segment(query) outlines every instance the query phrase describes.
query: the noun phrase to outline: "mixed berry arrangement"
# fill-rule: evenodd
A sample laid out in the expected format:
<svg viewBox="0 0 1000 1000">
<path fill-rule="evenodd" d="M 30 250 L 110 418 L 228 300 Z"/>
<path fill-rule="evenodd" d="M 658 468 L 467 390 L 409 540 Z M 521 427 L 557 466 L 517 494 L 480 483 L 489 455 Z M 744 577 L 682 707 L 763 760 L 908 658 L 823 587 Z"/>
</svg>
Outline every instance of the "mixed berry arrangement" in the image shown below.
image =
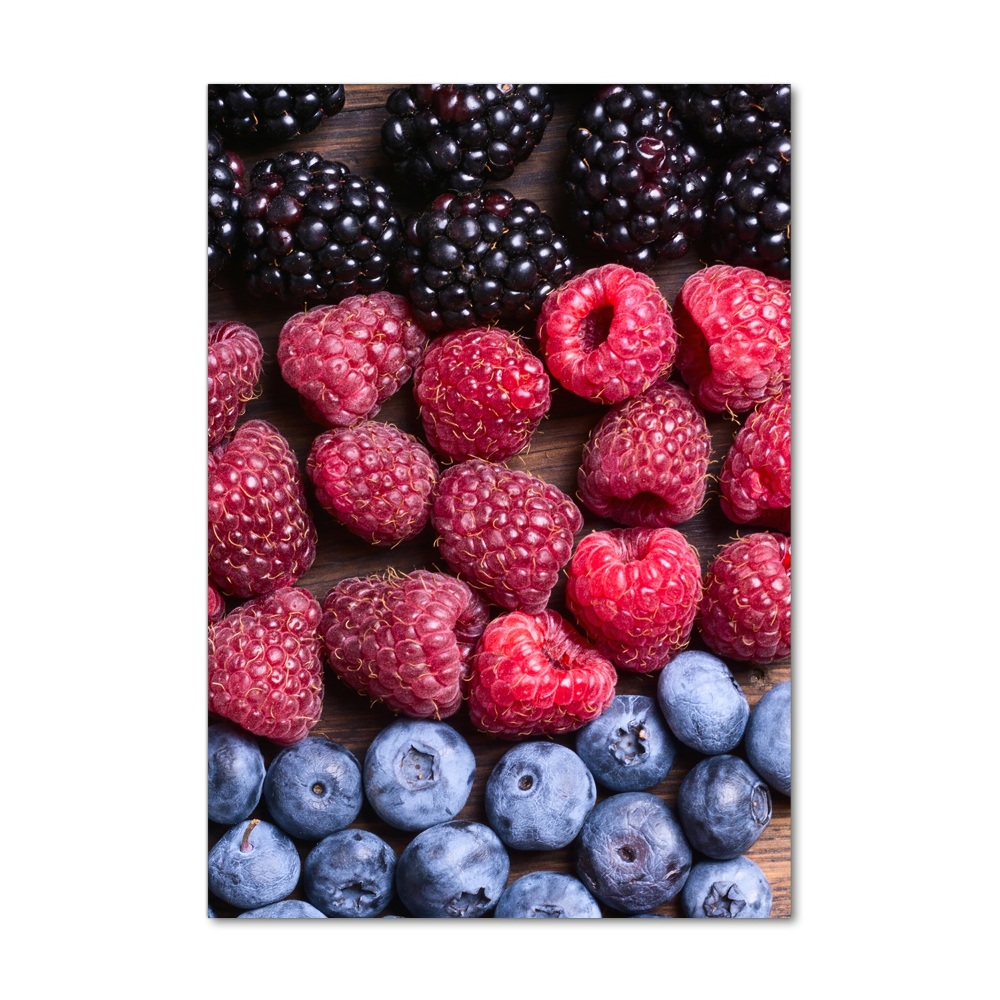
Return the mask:
<svg viewBox="0 0 1000 1000">
<path fill-rule="evenodd" d="M 208 915 L 218 917 L 758 918 L 791 915 L 791 450 L 790 89 L 784 85 L 216 85 L 208 91 Z"/>
</svg>

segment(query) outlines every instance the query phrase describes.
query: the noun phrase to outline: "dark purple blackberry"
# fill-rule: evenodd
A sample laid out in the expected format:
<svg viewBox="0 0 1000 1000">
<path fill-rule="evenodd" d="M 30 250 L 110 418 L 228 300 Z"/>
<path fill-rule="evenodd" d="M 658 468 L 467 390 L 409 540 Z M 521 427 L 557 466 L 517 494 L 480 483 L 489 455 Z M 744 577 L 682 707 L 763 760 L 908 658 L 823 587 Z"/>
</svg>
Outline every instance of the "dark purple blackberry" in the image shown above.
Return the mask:
<svg viewBox="0 0 1000 1000">
<path fill-rule="evenodd" d="M 534 322 L 547 294 L 574 273 L 565 239 L 554 230 L 552 219 L 530 200 L 517 198 L 508 191 L 498 189 L 476 193 L 440 194 L 424 212 L 411 215 L 405 225 L 405 240 L 395 272 L 408 297 L 418 321 L 429 333 L 496 323 L 513 330 Z"/>
<path fill-rule="evenodd" d="M 724 263 L 755 268 L 775 278 L 790 279 L 791 163 L 791 140 L 787 134 L 770 138 L 762 145 L 743 150 L 732 158 L 720 176 L 710 220 L 710 252 L 715 260 Z"/>
<path fill-rule="evenodd" d="M 690 132 L 705 144 L 706 149 L 735 153 L 738 149 L 761 144 L 771 137 L 791 132 L 791 87 L 784 84 L 698 84 L 667 86 L 664 90 L 672 106 L 672 117 L 680 120 Z"/>
<path fill-rule="evenodd" d="M 385 105 L 389 115 L 381 129 L 382 148 L 395 167 L 398 176 L 414 188 L 424 191 L 474 191 L 485 183 L 503 180 L 511 175 L 516 165 L 525 160 L 541 139 L 554 110 L 549 87 L 539 85 L 484 84 L 442 84 L 436 85 L 413 85 L 393 90 Z"/>
<path fill-rule="evenodd" d="M 379 183 L 351 173 L 344 163 L 325 160 L 317 153 L 288 151 L 258 162 L 251 172 L 248 190 L 241 202 L 246 269 L 251 293 L 264 296 L 274 295 L 297 304 L 307 301 L 337 302 L 351 295 L 376 293 L 385 287 L 402 241 L 402 223 L 390 200 L 389 190 Z"/>
<path fill-rule="evenodd" d="M 208 278 L 213 279 L 221 272 L 237 247 L 239 236 L 239 217 L 240 197 L 245 189 L 245 169 L 241 157 L 224 148 L 222 137 L 211 129 L 208 133 Z"/>
<path fill-rule="evenodd" d="M 682 125 L 670 119 L 668 102 L 657 89 L 641 85 L 603 87 L 569 130 L 570 151 L 566 167 L 566 187 L 571 198 L 574 224 L 604 261 L 611 260 L 645 271 L 658 256 L 676 258 L 695 248 L 701 238 L 712 192 L 712 173 L 705 156 L 689 139 Z"/>
<path fill-rule="evenodd" d="M 324 118 L 338 113 L 345 104 L 345 90 L 342 84 L 263 85 L 253 84 L 217 84 L 208 86 L 208 126 L 219 132 L 225 140 L 234 144 L 260 144 L 280 142 L 314 130 Z"/>
</svg>

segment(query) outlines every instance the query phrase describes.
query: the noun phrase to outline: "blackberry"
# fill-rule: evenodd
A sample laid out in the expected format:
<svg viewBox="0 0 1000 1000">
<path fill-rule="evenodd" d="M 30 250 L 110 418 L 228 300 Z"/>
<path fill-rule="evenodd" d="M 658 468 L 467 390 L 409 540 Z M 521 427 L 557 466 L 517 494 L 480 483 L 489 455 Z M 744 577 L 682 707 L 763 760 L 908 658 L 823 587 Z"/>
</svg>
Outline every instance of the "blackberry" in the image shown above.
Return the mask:
<svg viewBox="0 0 1000 1000">
<path fill-rule="evenodd" d="M 568 135 L 570 150 L 566 166 L 566 187 L 571 199 L 574 224 L 605 262 L 609 259 L 645 271 L 657 257 L 678 258 L 697 246 L 702 235 L 712 192 L 712 173 L 705 155 L 689 138 L 682 124 L 671 119 L 669 103 L 658 89 L 642 85 L 604 87 L 583 110 Z"/>
<path fill-rule="evenodd" d="M 742 150 L 731 159 L 720 176 L 710 220 L 710 250 L 714 259 L 724 263 L 755 268 L 772 277 L 790 279 L 791 169 L 791 141 L 789 135 L 777 135 L 761 145 Z"/>
<path fill-rule="evenodd" d="M 405 239 L 395 273 L 410 300 L 416 320 L 430 333 L 481 325 L 500 324 L 512 330 L 534 322 L 547 293 L 573 275 L 573 264 L 564 237 L 555 231 L 552 221 L 532 200 L 517 198 L 507 190 L 497 189 L 476 193 L 441 193 L 424 212 L 407 217 Z"/>
<path fill-rule="evenodd" d="M 443 85 L 413 85 L 393 90 L 385 105 L 389 115 L 381 129 L 382 148 L 395 167 L 398 176 L 414 188 L 435 193 L 451 190 L 463 192 L 477 190 L 486 182 L 508 179 L 517 164 L 526 159 L 541 139 L 554 110 L 549 88 L 541 85 L 488 84 L 484 85 L 447 84 Z"/>
<path fill-rule="evenodd" d="M 774 136 L 790 132 L 791 122 L 791 88 L 784 84 L 703 84 L 699 85 L 676 85 L 664 88 L 672 104 L 672 117 L 678 119 L 710 149 L 733 153 L 739 149 L 757 145 Z"/>
<path fill-rule="evenodd" d="M 250 291 L 257 295 L 275 295 L 298 304 L 307 301 L 338 302 L 351 295 L 375 293 L 385 288 L 402 240 L 401 219 L 391 204 L 389 190 L 380 183 L 355 175 L 341 162 L 327 160 L 317 153 L 289 151 L 259 161 L 252 170 L 248 190 L 241 201 L 246 268 Z"/>
<path fill-rule="evenodd" d="M 208 86 L 208 126 L 219 132 L 225 140 L 235 144 L 244 143 L 266 144 L 284 141 L 314 130 L 324 118 L 338 113 L 345 104 L 345 90 L 343 84 L 260 85 L 256 84 L 217 84 Z"/>
<path fill-rule="evenodd" d="M 240 197 L 245 189 L 245 169 L 242 159 L 237 155 L 225 149 L 220 134 L 209 129 L 208 138 L 208 275 L 210 280 L 220 273 L 236 249 L 239 236 L 239 215 Z"/>
</svg>

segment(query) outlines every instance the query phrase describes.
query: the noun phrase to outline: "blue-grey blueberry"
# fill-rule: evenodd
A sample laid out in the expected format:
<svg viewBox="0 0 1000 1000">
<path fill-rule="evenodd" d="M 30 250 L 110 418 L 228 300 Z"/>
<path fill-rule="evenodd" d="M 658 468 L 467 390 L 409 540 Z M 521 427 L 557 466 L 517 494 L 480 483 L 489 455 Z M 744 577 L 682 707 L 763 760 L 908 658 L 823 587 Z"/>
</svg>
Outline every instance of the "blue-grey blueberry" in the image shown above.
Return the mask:
<svg viewBox="0 0 1000 1000">
<path fill-rule="evenodd" d="M 287 899 L 266 906 L 240 913 L 237 918 L 276 918 L 287 919 L 320 918 L 326 919 L 326 915 L 306 901 L 294 899 Z"/>
<path fill-rule="evenodd" d="M 791 796 L 791 729 L 792 715 L 791 680 L 774 685 L 762 696 L 752 711 L 746 730 L 744 746 L 747 759 L 756 772 L 766 781 L 772 790 L 776 790 L 787 796 Z"/>
<path fill-rule="evenodd" d="M 345 829 L 327 836 L 312 848 L 305 860 L 302 878 L 303 891 L 309 901 L 328 917 L 377 917 L 385 910 L 394 897 L 394 885 L 397 860 L 394 850 L 381 838 L 368 830 Z"/>
<path fill-rule="evenodd" d="M 265 760 L 256 740 L 253 736 L 232 723 L 222 722 L 208 726 L 208 819 L 213 822 L 230 826 L 248 818 L 259 804 L 265 775 Z"/>
<path fill-rule="evenodd" d="M 582 882 L 570 875 L 553 871 L 544 870 L 528 873 L 518 878 L 505 888 L 497 904 L 494 914 L 494 918 L 602 918 L 602 913 L 599 904 Z"/>
<path fill-rule="evenodd" d="M 772 902 L 772 890 L 768 880 L 758 865 L 745 855 L 725 861 L 700 861 L 694 865 L 681 895 L 682 910 L 686 917 L 703 918 L 769 918 Z"/>
<path fill-rule="evenodd" d="M 300 856 L 291 838 L 274 824 L 256 818 L 239 823 L 228 829 L 210 849 L 208 857 L 208 886 L 211 894 L 241 910 L 254 909 L 284 899 L 296 888 L 301 871 Z"/>
</svg>

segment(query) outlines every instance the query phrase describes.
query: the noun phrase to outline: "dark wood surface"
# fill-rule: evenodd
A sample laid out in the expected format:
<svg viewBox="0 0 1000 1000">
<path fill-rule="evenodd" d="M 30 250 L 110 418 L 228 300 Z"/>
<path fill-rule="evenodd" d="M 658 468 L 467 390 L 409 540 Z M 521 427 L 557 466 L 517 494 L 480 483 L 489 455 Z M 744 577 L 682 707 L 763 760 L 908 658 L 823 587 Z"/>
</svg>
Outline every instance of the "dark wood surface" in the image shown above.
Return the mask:
<svg viewBox="0 0 1000 1000">
<path fill-rule="evenodd" d="M 253 298 L 246 292 L 237 269 L 227 269 L 208 291 L 208 320 L 241 320 L 257 331 L 266 352 L 259 397 L 251 403 L 244 418 L 266 418 L 281 430 L 297 454 L 302 470 L 312 441 L 323 429 L 304 416 L 295 393 L 283 382 L 275 357 L 281 325 L 297 310 L 289 304 Z M 421 207 L 394 180 L 378 141 L 390 85 L 348 85 L 345 109 L 305 136 L 265 150 L 239 150 L 249 170 L 257 159 L 281 149 L 313 150 L 346 163 L 353 171 L 388 182 L 401 215 Z M 417 568 L 446 569 L 436 557 L 432 529 L 391 549 L 374 548 L 349 533 L 320 508 L 306 479 L 307 494 L 320 537 L 316 561 L 298 585 L 308 588 L 320 602 L 339 580 L 392 567 L 404 572 Z M 553 381 L 552 408 L 526 451 L 507 462 L 512 468 L 523 468 L 574 496 L 583 443 L 606 409 L 573 396 Z M 570 231 L 567 203 L 561 186 L 566 131 L 591 88 L 566 86 L 556 89 L 556 111 L 537 150 L 500 186 L 537 202 L 573 241 L 581 264 L 601 263 L 581 253 Z M 353 692 L 327 671 L 324 714 L 312 733 L 343 743 L 362 761 L 371 739 L 394 717 Z M 748 855 L 759 864 L 772 884 L 774 918 L 791 916 L 791 801 L 775 791 L 772 821 Z M 466 736 L 477 758 L 477 772 L 472 794 L 458 818 L 485 821 L 484 790 L 491 769 L 512 744 L 484 736 L 473 728 L 463 707 L 447 721 Z M 678 527 L 700 553 L 703 569 L 726 540 L 748 531 L 728 522 L 720 510 L 713 480 L 705 506 L 696 516 Z M 729 664 L 753 706 L 772 685 L 791 678 L 789 661 L 766 667 Z M 511 880 L 532 870 L 573 871 L 572 848 L 548 852 L 511 852 Z M 685 278 L 704 264 L 691 254 L 680 260 L 661 262 L 650 271 L 667 301 L 672 303 Z M 376 418 L 422 435 L 410 384 L 386 402 Z M 714 444 L 710 473 L 716 475 L 739 424 L 729 418 L 708 416 Z M 682 749 L 672 770 L 652 791 L 673 806 L 680 781 L 699 755 Z M 385 825 L 366 803 L 355 825 L 378 833 L 399 853 L 413 836 Z M 636 675 L 620 670 L 617 692 L 655 696 L 655 675 Z M 580 505 L 586 522 L 578 538 L 593 530 L 616 526 L 592 515 Z M 564 584 L 555 589 L 550 607 L 565 615 Z M 671 900 L 655 912 L 677 916 L 677 900 Z M 268 764 L 278 749 L 260 740 Z M 222 828 L 209 824 L 209 845 L 222 833 Z M 235 912 L 213 900 L 220 917 Z M 531 329 L 522 332 L 534 350 Z M 703 648 L 695 632 L 691 647 Z M 387 913 L 405 913 L 396 903 Z M 571 735 L 558 740 L 572 746 Z M 303 857 L 311 845 L 301 844 Z M 263 804 L 256 815 L 266 817 Z"/>
</svg>

